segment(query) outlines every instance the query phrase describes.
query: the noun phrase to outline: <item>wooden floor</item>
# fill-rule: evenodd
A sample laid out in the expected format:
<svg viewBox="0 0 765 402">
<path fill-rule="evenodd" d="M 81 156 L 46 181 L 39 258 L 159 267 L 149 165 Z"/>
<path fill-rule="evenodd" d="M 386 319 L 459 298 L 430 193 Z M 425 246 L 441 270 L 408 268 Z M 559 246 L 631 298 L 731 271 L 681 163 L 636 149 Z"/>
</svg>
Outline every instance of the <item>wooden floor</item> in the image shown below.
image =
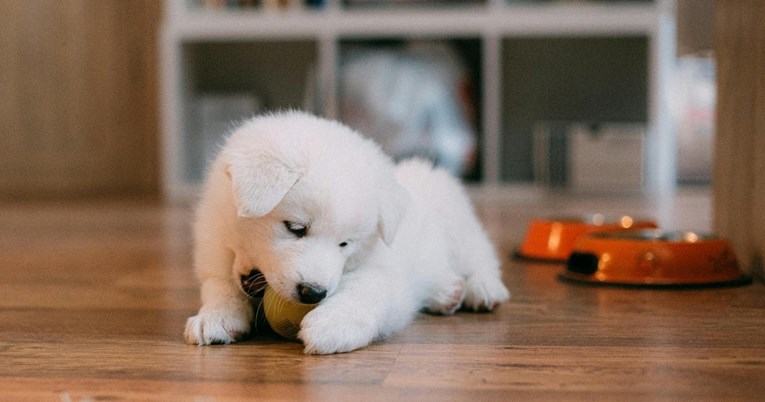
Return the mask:
<svg viewBox="0 0 765 402">
<path fill-rule="evenodd" d="M 632 290 L 575 286 L 556 281 L 560 266 L 516 262 L 509 255 L 522 238 L 528 219 L 538 214 L 603 210 L 654 214 L 656 205 L 626 199 L 602 201 L 553 197 L 543 200 L 521 196 L 509 202 L 497 198 L 480 203 L 479 210 L 504 257 L 505 280 L 514 297 L 495 314 L 458 314 L 452 317 L 420 316 L 413 325 L 389 339 L 353 353 L 329 356 L 303 356 L 300 345 L 265 335 L 236 345 L 204 347 L 186 346 L 181 335 L 185 320 L 198 308 L 198 293 L 190 266 L 190 210 L 136 202 L 106 202 L 58 205 L 0 205 L 0 400 L 40 400 L 63 401 L 94 400 L 269 400 L 362 401 L 615 400 L 763 400 L 765 393 L 765 287 L 760 283 L 741 288 L 686 291 Z M 669 211 L 673 224 L 708 229 L 709 199 L 690 196 L 676 200 Z"/>
</svg>

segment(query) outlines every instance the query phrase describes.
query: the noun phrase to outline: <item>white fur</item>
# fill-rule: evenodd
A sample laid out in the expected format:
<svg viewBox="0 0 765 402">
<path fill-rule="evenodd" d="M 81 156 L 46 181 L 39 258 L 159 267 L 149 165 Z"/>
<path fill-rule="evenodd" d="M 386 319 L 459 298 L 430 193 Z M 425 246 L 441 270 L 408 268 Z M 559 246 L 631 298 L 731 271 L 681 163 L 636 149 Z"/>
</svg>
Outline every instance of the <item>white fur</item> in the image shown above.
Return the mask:
<svg viewBox="0 0 765 402">
<path fill-rule="evenodd" d="M 252 118 L 232 134 L 213 165 L 196 216 L 195 270 L 201 283 L 202 307 L 197 315 L 188 319 L 184 336 L 189 344 L 233 343 L 249 332 L 254 310 L 240 288 L 240 277 L 256 267 L 262 271 L 270 285 L 284 297 L 298 299 L 297 284 L 312 283 L 327 290 L 327 297 L 303 319 L 299 336 L 309 354 L 323 354 L 352 351 L 405 327 L 419 310 L 449 315 L 461 306 L 473 310 L 491 310 L 510 296 L 501 280 L 498 259 L 460 184 L 447 173 L 415 159 L 395 166 L 375 144 L 342 125 L 298 112 L 290 112 Z M 308 225 L 308 235 L 300 239 L 285 228 L 284 220 Z"/>
</svg>

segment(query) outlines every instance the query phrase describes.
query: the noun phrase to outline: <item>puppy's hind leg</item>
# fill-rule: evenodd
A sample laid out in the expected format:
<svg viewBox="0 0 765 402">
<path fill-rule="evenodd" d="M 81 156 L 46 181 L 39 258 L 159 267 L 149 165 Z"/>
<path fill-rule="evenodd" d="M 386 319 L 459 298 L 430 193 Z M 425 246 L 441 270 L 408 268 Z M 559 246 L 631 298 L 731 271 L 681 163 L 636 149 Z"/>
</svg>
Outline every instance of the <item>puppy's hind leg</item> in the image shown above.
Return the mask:
<svg viewBox="0 0 765 402">
<path fill-rule="evenodd" d="M 465 241 L 460 244 L 460 270 L 466 277 L 463 306 L 466 310 L 477 311 L 492 311 L 500 304 L 508 300 L 510 296 L 509 292 L 503 283 L 501 277 L 500 263 L 488 237 L 476 221 L 474 233 Z"/>
<path fill-rule="evenodd" d="M 465 299 L 463 305 L 465 309 L 473 311 L 484 312 L 492 311 L 502 303 L 508 300 L 510 295 L 509 292 L 502 282 L 499 276 L 491 276 L 476 274 L 469 277 L 466 282 L 465 291 Z"/>
<path fill-rule="evenodd" d="M 426 302 L 425 311 L 432 314 L 451 315 L 455 313 L 461 306 L 466 296 L 465 287 L 466 283 L 465 279 L 457 275 L 445 275 L 436 285 L 430 296 Z"/>
</svg>

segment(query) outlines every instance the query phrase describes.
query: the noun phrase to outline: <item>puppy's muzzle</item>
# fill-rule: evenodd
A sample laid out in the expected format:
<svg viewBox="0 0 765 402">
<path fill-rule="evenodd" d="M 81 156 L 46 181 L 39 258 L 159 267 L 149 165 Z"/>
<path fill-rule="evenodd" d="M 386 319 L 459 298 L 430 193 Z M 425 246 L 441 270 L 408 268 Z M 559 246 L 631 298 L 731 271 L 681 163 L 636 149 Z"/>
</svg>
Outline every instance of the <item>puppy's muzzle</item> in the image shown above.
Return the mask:
<svg viewBox="0 0 765 402">
<path fill-rule="evenodd" d="M 327 291 L 325 288 L 311 284 L 305 283 L 301 283 L 297 285 L 297 292 L 300 302 L 306 304 L 314 304 L 318 303 L 324 299 L 327 295 Z"/>
</svg>

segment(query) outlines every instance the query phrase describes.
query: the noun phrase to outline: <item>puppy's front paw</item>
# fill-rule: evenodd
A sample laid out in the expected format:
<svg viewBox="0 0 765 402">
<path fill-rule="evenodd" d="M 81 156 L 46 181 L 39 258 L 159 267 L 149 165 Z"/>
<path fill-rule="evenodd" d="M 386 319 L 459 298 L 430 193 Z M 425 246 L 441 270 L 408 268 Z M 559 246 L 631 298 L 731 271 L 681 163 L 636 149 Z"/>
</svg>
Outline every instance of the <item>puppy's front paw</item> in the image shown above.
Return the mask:
<svg viewBox="0 0 765 402">
<path fill-rule="evenodd" d="M 508 300 L 510 295 L 507 289 L 499 278 L 485 277 L 474 275 L 467 280 L 466 287 L 466 293 L 464 303 L 464 308 L 474 311 L 481 311 L 485 312 L 492 311 L 500 304 Z"/>
<path fill-rule="evenodd" d="M 190 317 L 187 321 L 184 335 L 186 343 L 200 345 L 221 344 L 228 344 L 237 341 L 249 333 L 251 326 L 253 312 L 251 304 L 244 302 L 237 302 L 223 305 L 204 305 L 196 316 Z"/>
<path fill-rule="evenodd" d="M 369 345 L 378 335 L 372 322 L 361 314 L 357 315 L 341 314 L 330 309 L 319 307 L 305 316 L 301 324 L 301 329 L 298 335 L 305 345 L 304 353 L 309 354 L 328 354 L 348 352 Z"/>
</svg>

